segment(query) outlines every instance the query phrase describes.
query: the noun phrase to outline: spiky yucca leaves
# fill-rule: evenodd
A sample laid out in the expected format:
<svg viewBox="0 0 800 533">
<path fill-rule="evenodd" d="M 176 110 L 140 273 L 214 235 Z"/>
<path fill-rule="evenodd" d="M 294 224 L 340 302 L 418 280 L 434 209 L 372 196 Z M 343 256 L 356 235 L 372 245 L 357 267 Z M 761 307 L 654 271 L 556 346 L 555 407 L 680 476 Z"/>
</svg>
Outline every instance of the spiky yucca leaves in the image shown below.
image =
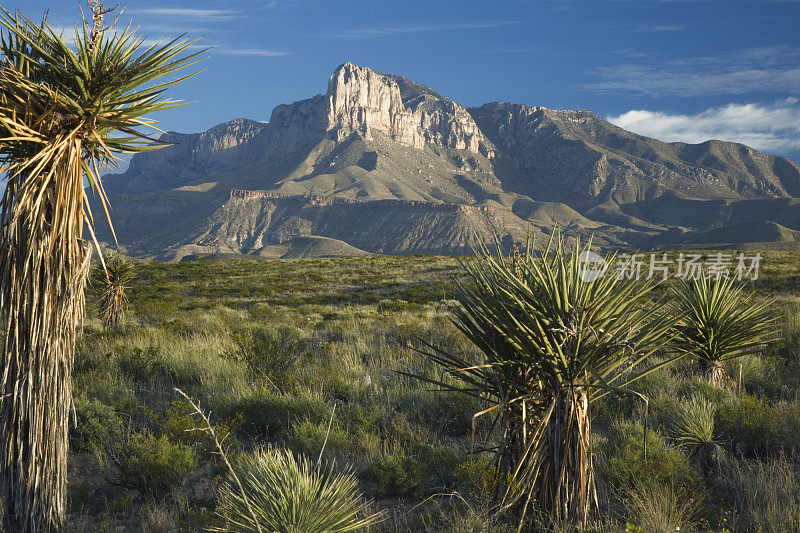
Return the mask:
<svg viewBox="0 0 800 533">
<path fill-rule="evenodd" d="M 144 39 L 129 29 L 110 35 L 92 32 L 86 23 L 71 36 L 60 35 L 44 22 L 37 24 L 20 14 L 12 15 L 3 9 L 0 18 L 0 162 L 8 180 L 0 209 L 0 303 L 5 331 L 3 351 L 3 399 L 0 414 L 2 488 L 5 530 L 19 533 L 57 531 L 64 523 L 68 424 L 72 402 L 71 373 L 76 327 L 84 311 L 84 289 L 90 262 L 90 246 L 81 238 L 84 225 L 92 232 L 92 219 L 83 185 L 85 178 L 106 205 L 99 174 L 118 160 L 114 153 L 128 153 L 153 148 L 154 140 L 136 129 L 151 123 L 143 115 L 178 105 L 161 97 L 164 90 L 179 79 L 156 85 L 152 82 L 190 64 L 192 56 L 179 57 L 191 43 L 186 40 L 143 48 Z"/>
<path fill-rule="evenodd" d="M 677 443 L 687 449 L 691 456 L 695 460 L 706 475 L 716 471 L 717 475 L 721 472 L 725 457 L 724 448 L 715 440 L 714 431 L 715 425 L 716 407 L 713 403 L 698 395 L 693 395 L 689 400 L 680 404 L 677 419 L 672 433 Z"/>
<path fill-rule="evenodd" d="M 105 269 L 99 263 L 96 268 L 94 278 L 104 287 L 100 298 L 98 310 L 101 321 L 106 329 L 111 329 L 122 323 L 125 313 L 125 309 L 128 303 L 128 299 L 125 292 L 127 283 L 133 279 L 134 275 L 133 265 L 129 260 L 119 253 L 110 253 L 105 260 Z"/>
<path fill-rule="evenodd" d="M 734 384 L 725 371 L 723 362 L 741 356 L 769 343 L 774 338 L 778 316 L 766 301 L 758 301 L 752 296 L 748 297 L 744 292 L 744 286 L 736 284 L 734 278 L 724 277 L 717 278 L 704 276 L 697 279 L 679 281 L 675 289 L 679 313 L 673 341 L 673 348 L 696 360 L 696 365 L 701 375 L 713 385 L 730 387 Z"/>
<path fill-rule="evenodd" d="M 260 531 L 280 533 L 342 533 L 361 530 L 380 521 L 380 515 L 369 513 L 366 503 L 358 492 L 358 482 L 350 472 L 336 472 L 334 464 L 314 465 L 305 457 L 295 458 L 289 450 L 258 450 L 253 454 L 242 457 L 235 467 L 248 501 L 233 481 L 223 487 L 218 511 L 225 523 L 224 528 L 218 530 L 233 533 L 256 533 Z"/>
<path fill-rule="evenodd" d="M 589 262 L 582 260 L 590 246 L 568 251 L 563 241 L 555 240 L 542 255 L 529 255 L 515 260 L 503 258 L 498 244 L 495 256 L 482 246 L 479 256 L 463 263 L 472 283 L 461 287 L 459 298 L 461 306 L 455 310 L 454 324 L 481 350 L 483 357 L 479 362 L 461 355 L 433 349 L 429 354 L 454 380 L 434 381 L 446 389 L 458 391 L 489 401 L 489 407 L 474 416 L 494 413 L 493 426 L 501 432 L 495 459 L 501 473 L 497 496 L 500 509 L 515 508 L 520 515 L 520 529 L 531 514 L 553 526 L 585 527 L 597 502 L 592 461 L 590 402 L 611 390 L 618 390 L 643 374 L 634 374 L 660 346 L 668 333 L 668 323 L 650 300 L 652 286 L 620 280 L 608 274 L 588 282 Z"/>
</svg>

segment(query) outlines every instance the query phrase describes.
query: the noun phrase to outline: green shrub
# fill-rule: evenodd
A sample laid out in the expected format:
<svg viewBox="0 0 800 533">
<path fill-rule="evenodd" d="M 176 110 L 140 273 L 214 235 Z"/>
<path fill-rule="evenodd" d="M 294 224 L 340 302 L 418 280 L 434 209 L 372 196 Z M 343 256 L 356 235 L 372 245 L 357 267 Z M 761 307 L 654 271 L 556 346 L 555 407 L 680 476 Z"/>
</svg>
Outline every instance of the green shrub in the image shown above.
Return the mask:
<svg viewBox="0 0 800 533">
<path fill-rule="evenodd" d="M 675 447 L 668 446 L 659 432 L 649 429 L 647 433 L 647 458 L 643 457 L 643 427 L 637 424 L 621 423 L 611 427 L 607 438 L 597 443 L 598 458 L 596 462 L 599 480 L 606 486 L 617 491 L 628 491 L 640 485 L 676 486 L 681 487 L 690 486 L 699 476 L 690 466 L 688 458 Z"/>
<path fill-rule="evenodd" d="M 198 466 L 196 454 L 192 448 L 185 444 L 172 442 L 165 434 L 157 438 L 148 432 L 134 433 L 122 446 L 115 458 L 118 474 L 118 483 L 123 486 L 138 491 L 141 495 L 152 498 L 160 498 L 172 491 Z"/>
<path fill-rule="evenodd" d="M 106 451 L 122 433 L 122 420 L 116 413 L 114 408 L 95 398 L 87 398 L 82 395 L 77 395 L 74 400 L 77 425 L 69 434 L 71 448 L 76 451 L 91 451 L 96 453 Z"/>
<path fill-rule="evenodd" d="M 429 486 L 430 476 L 427 468 L 418 458 L 408 454 L 402 450 L 398 450 L 374 461 L 361 472 L 360 477 L 367 488 L 368 493 L 378 498 L 407 497 L 419 497 L 424 496 Z"/>
<path fill-rule="evenodd" d="M 300 358 L 308 354 L 310 350 L 309 344 L 300 329 L 289 326 L 282 325 L 277 327 L 240 328 L 231 335 L 233 346 L 222 355 L 234 360 L 243 362 L 255 378 L 267 380 L 272 386 L 284 391 L 293 391 L 297 389 L 298 383 L 292 371 Z"/>
<path fill-rule="evenodd" d="M 340 429 L 334 421 L 329 432 L 327 422 L 315 423 L 307 420 L 295 424 L 290 441 L 291 449 L 297 452 L 310 457 L 317 457 L 325 444 L 325 457 L 333 457 L 355 453 L 360 446 L 359 442 Z"/>
<path fill-rule="evenodd" d="M 758 396 L 743 395 L 727 402 L 718 410 L 717 423 L 720 432 L 735 453 L 751 457 L 758 456 L 763 457 L 780 452 L 786 442 L 786 435 L 783 417 L 775 407 L 771 406 L 765 398 Z"/>
<path fill-rule="evenodd" d="M 266 438 L 273 439 L 287 436 L 292 425 L 299 420 L 308 420 L 312 422 L 327 422 L 330 416 L 330 410 L 323 398 L 306 393 L 292 394 L 276 394 L 263 389 L 238 399 L 224 407 L 226 417 L 231 418 L 240 413 L 242 419 L 241 430 L 253 438 Z"/>
<path fill-rule="evenodd" d="M 244 489 L 244 496 L 232 478 L 223 486 L 218 512 L 226 525 L 217 531 L 250 533 L 258 531 L 279 533 L 318 532 L 336 533 L 360 530 L 378 521 L 380 516 L 369 513 L 366 504 L 359 493 L 357 481 L 349 471 L 337 472 L 332 462 L 326 466 L 315 465 L 303 457 L 296 459 L 290 452 L 281 450 L 258 450 L 254 454 L 237 457 L 234 468 Z"/>
<path fill-rule="evenodd" d="M 217 451 L 216 443 L 210 433 L 206 431 L 202 421 L 198 419 L 196 411 L 188 402 L 181 400 L 175 400 L 164 414 L 159 416 L 154 413 L 149 413 L 150 420 L 159 435 L 166 435 L 170 441 L 185 444 L 194 449 L 199 458 L 207 458 Z M 218 420 L 212 424 L 218 438 L 223 439 L 226 445 L 230 446 L 236 443 L 235 434 L 242 423 L 242 415 L 237 415 L 230 419 Z"/>
</svg>

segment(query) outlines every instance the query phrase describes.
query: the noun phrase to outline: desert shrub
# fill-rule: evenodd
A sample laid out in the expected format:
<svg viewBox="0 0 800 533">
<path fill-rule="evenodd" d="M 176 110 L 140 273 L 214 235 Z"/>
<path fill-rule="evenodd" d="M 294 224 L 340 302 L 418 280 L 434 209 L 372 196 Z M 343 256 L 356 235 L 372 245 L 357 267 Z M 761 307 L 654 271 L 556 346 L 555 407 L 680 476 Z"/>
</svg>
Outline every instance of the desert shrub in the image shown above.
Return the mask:
<svg viewBox="0 0 800 533">
<path fill-rule="evenodd" d="M 241 415 L 241 430 L 251 437 L 268 438 L 272 439 L 286 437 L 293 423 L 299 420 L 308 420 L 312 422 L 328 421 L 330 414 L 330 410 L 323 398 L 308 393 L 288 394 L 276 394 L 266 390 L 262 389 L 237 399 L 224 407 L 224 413 L 227 418 L 232 418 L 239 414 Z"/>
<path fill-rule="evenodd" d="M 88 372 L 75 376 L 75 389 L 79 391 L 87 398 L 95 398 L 105 404 L 112 406 L 117 413 L 128 416 L 139 414 L 139 405 L 136 396 L 129 383 L 121 376 L 115 373 L 109 373 L 102 370 Z"/>
<path fill-rule="evenodd" d="M 472 429 L 473 414 L 481 410 L 477 403 L 471 398 L 451 392 L 422 390 L 418 390 L 402 393 L 397 401 L 398 409 L 425 425 L 427 429 L 440 434 L 457 437 L 462 437 L 470 434 Z M 478 419 L 476 423 L 488 421 L 489 416 L 482 419 Z"/>
<path fill-rule="evenodd" d="M 786 435 L 782 418 L 778 410 L 774 407 L 762 396 L 743 395 L 732 399 L 721 406 L 718 411 L 717 422 L 720 432 L 735 453 L 749 457 L 758 456 L 765 456 L 777 453 L 781 450 L 786 442 Z"/>
<path fill-rule="evenodd" d="M 280 390 L 290 391 L 296 389 L 298 384 L 292 370 L 302 356 L 306 355 L 311 350 L 308 342 L 300 329 L 289 326 L 282 325 L 277 327 L 240 328 L 233 332 L 231 336 L 233 346 L 224 353 L 226 357 L 243 362 L 251 372 L 254 377 L 266 379 L 273 386 Z"/>
<path fill-rule="evenodd" d="M 174 510 L 158 506 L 148 506 L 144 511 L 142 525 L 142 533 L 170 533 L 177 530 L 177 525 L 176 516 Z"/>
<path fill-rule="evenodd" d="M 149 416 L 151 424 L 159 435 L 165 435 L 170 441 L 187 445 L 194 450 L 199 458 L 209 458 L 217 449 L 216 444 L 209 432 L 204 429 L 202 421 L 198 420 L 196 411 L 188 402 L 181 400 L 175 400 L 162 416 L 149 411 Z M 213 424 L 214 431 L 218 438 L 222 439 L 227 446 L 235 445 L 235 435 L 242 422 L 242 415 L 237 415 L 230 419 L 216 420 Z"/>
<path fill-rule="evenodd" d="M 196 454 L 192 448 L 185 444 L 172 442 L 165 434 L 157 438 L 148 432 L 133 433 L 115 455 L 114 460 L 118 475 L 117 483 L 125 487 L 138 491 L 141 495 L 152 498 L 160 498 L 172 491 L 198 466 Z"/>
<path fill-rule="evenodd" d="M 430 481 L 430 475 L 428 469 L 420 459 L 401 450 L 397 450 L 372 462 L 361 472 L 360 477 L 366 488 L 368 493 L 378 498 L 409 497 L 420 497 L 426 494 Z"/>
<path fill-rule="evenodd" d="M 144 383 L 148 383 L 153 381 L 154 377 L 160 374 L 162 369 L 158 348 L 153 345 L 143 348 L 132 346 L 121 345 L 116 347 L 114 358 L 116 365 L 123 373 L 137 382 Z"/>
<path fill-rule="evenodd" d="M 96 453 L 108 450 L 122 432 L 122 420 L 117 414 L 114 408 L 95 398 L 88 398 L 83 395 L 77 395 L 74 400 L 75 410 L 77 421 L 76 427 L 69 434 L 71 448 L 76 451 L 91 451 Z"/>
<path fill-rule="evenodd" d="M 317 458 L 325 444 L 324 456 L 329 457 L 355 453 L 360 446 L 358 442 L 346 433 L 334 422 L 331 426 L 329 435 L 327 422 L 314 423 L 308 420 L 304 420 L 295 424 L 289 441 L 292 450 L 307 456 Z"/>
<path fill-rule="evenodd" d="M 235 468 L 244 490 L 244 496 L 232 478 L 223 486 L 218 511 L 225 524 L 219 531 L 235 533 L 265 531 L 280 533 L 311 532 L 323 532 L 335 533 L 360 530 L 378 521 L 380 516 L 369 513 L 366 503 L 358 492 L 358 482 L 349 471 L 337 472 L 334 464 L 316 465 L 301 456 L 298 460 L 290 452 L 282 450 L 258 451 L 253 454 L 239 456 L 235 462 Z"/>
<path fill-rule="evenodd" d="M 476 501 L 489 501 L 493 498 L 495 489 L 499 481 L 499 471 L 497 467 L 489 457 L 468 457 L 456 463 L 453 473 L 454 480 L 459 490 L 464 493 L 475 497 Z"/>
<path fill-rule="evenodd" d="M 647 458 L 643 456 L 644 434 L 642 425 L 627 423 L 612 425 L 606 439 L 597 443 L 598 457 L 597 462 L 598 478 L 606 487 L 619 491 L 629 491 L 640 485 L 688 487 L 700 476 L 690 467 L 688 458 L 676 448 L 669 446 L 659 432 L 649 429 L 647 433 Z"/>
</svg>

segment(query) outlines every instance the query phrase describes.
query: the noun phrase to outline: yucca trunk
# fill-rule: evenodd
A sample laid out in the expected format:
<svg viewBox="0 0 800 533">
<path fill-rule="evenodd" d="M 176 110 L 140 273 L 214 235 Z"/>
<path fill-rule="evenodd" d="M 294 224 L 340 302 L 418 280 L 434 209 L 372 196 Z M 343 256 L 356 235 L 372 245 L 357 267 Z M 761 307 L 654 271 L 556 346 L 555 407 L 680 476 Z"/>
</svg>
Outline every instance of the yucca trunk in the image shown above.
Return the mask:
<svg viewBox="0 0 800 533">
<path fill-rule="evenodd" d="M 733 380 L 728 375 L 721 360 L 714 360 L 708 361 L 704 360 L 700 360 L 699 365 L 700 372 L 704 379 L 714 386 L 725 388 L 733 388 L 735 384 Z"/>
<path fill-rule="evenodd" d="M 111 282 L 100 299 L 100 314 L 103 324 L 106 329 L 112 329 L 119 325 L 123 322 L 125 314 L 125 307 L 128 301 L 125 291 L 125 286 L 120 283 L 115 283 Z"/>
<path fill-rule="evenodd" d="M 82 181 L 79 167 L 68 170 L 63 167 L 55 175 L 55 182 L 45 188 L 41 202 L 20 202 L 14 195 L 17 181 L 11 181 L 5 200 L 13 202 L 10 216 L 3 221 L 0 257 L 1 308 L 5 326 L 2 406 L 0 410 L 0 434 L 2 438 L 2 478 L 5 531 L 17 533 L 60 531 L 65 521 L 68 430 L 72 400 L 71 374 L 76 331 L 84 309 L 84 289 L 89 270 L 91 250 L 80 238 L 82 221 Z M 74 210 L 70 232 L 53 232 L 53 213 L 59 212 L 52 202 L 66 191 L 68 209 Z"/>
<path fill-rule="evenodd" d="M 552 398 L 543 413 L 515 472 L 515 477 L 523 489 L 517 501 L 522 504 L 520 526 L 521 530 L 526 517 L 532 515 L 533 521 L 547 527 L 584 527 L 589 523 L 591 512 L 596 508 L 597 502 L 591 444 L 591 427 L 588 392 L 582 387 L 573 387 L 560 390 Z"/>
</svg>

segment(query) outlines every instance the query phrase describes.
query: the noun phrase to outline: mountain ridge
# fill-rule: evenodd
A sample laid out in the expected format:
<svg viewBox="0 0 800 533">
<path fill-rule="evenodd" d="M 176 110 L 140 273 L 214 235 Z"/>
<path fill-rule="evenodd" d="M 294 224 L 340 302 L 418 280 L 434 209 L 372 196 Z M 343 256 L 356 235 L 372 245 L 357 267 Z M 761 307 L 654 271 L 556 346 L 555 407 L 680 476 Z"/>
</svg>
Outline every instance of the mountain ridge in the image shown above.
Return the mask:
<svg viewBox="0 0 800 533">
<path fill-rule="evenodd" d="M 469 109 L 413 80 L 346 63 L 337 68 L 329 80 L 326 93 L 275 108 L 268 123 L 239 118 L 194 135 L 170 132 L 161 137 L 176 144 L 160 151 L 134 156 L 126 173 L 107 177 L 115 228 L 125 250 L 136 256 L 170 259 L 207 253 L 268 255 L 268 249 L 307 235 L 334 240 L 367 253 L 439 253 L 467 251 L 471 242 L 498 234 L 507 239 L 522 240 L 530 228 L 548 235 L 556 227 L 568 235 L 593 235 L 597 244 L 607 247 L 673 246 L 698 239 L 701 232 L 737 239 L 725 245 L 747 244 L 747 231 L 717 231 L 754 212 L 761 222 L 773 222 L 758 233 L 794 243 L 794 231 L 800 231 L 800 206 L 791 200 L 800 196 L 800 165 L 778 156 L 767 155 L 735 142 L 709 141 L 699 144 L 667 143 L 628 132 L 585 110 L 558 110 L 497 101 Z M 109 228 L 99 227 L 100 237 L 110 242 Z M 326 240 L 325 250 L 337 249 Z"/>
</svg>

